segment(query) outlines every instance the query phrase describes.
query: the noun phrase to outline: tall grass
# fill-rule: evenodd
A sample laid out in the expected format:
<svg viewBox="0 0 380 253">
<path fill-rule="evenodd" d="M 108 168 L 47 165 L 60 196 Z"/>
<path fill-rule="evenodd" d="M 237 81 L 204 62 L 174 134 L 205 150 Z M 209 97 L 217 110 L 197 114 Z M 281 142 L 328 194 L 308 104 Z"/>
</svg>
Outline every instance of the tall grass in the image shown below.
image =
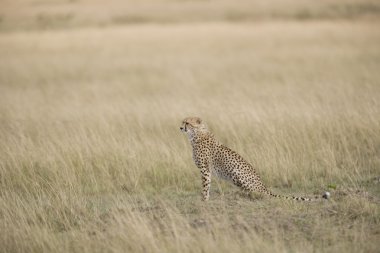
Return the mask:
<svg viewBox="0 0 380 253">
<path fill-rule="evenodd" d="M 208 24 L 146 25 L 54 31 L 0 33 L 0 231 L 0 251 L 5 252 L 234 252 L 310 252 L 315 251 L 338 252 L 374 252 L 378 249 L 379 205 L 377 179 L 380 173 L 380 97 L 379 50 L 380 34 L 376 22 L 305 22 L 272 22 L 253 24 L 212 23 Z M 191 159 L 191 149 L 185 137 L 178 131 L 180 121 L 189 114 L 202 117 L 222 142 L 240 153 L 257 168 L 265 183 L 276 193 L 303 195 L 319 193 L 331 185 L 336 189 L 330 202 L 303 204 L 244 195 L 231 185 L 213 179 L 210 203 L 201 203 L 199 174 Z"/>
</svg>

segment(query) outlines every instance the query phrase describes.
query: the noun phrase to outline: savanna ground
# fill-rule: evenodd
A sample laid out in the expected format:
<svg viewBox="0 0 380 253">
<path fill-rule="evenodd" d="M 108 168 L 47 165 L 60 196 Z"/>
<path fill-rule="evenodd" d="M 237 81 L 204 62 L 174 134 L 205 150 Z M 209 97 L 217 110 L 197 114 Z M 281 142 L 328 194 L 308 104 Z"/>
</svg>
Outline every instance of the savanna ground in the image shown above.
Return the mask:
<svg viewBox="0 0 380 253">
<path fill-rule="evenodd" d="M 111 1 L 106 4 L 96 1 L 0 1 L 0 252 L 378 252 L 380 244 L 380 5 L 377 1 L 242 1 L 238 3 L 231 1 Z M 190 144 L 179 130 L 181 120 L 188 115 L 200 115 L 223 143 L 237 151 L 253 164 L 271 190 L 278 194 L 310 196 L 328 190 L 333 194 L 330 201 L 302 203 L 244 194 L 234 186 L 213 178 L 210 202 L 202 202 L 200 196 L 200 175 L 192 161 Z"/>
</svg>

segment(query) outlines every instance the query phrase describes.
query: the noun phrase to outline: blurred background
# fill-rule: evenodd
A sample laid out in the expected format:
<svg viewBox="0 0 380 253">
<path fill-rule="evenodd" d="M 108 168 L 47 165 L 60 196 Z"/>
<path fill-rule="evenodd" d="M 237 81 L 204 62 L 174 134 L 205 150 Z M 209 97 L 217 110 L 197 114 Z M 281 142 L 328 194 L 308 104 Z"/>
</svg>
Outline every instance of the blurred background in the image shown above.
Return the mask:
<svg viewBox="0 0 380 253">
<path fill-rule="evenodd" d="M 260 22 L 278 20 L 287 21 L 292 20 L 296 21 L 327 20 L 347 20 L 376 19 L 380 11 L 380 3 L 375 0 L 326 0 L 320 1 L 278 0 L 267 1 L 241 0 L 236 2 L 221 0 L 149 0 L 133 1 L 111 0 L 106 2 L 98 0 L 20 0 L 13 1 L 8 0 L 2 0 L 0 14 L 1 30 L 8 31 L 17 30 L 48 29 L 85 27 L 99 27 L 106 26 L 151 23 L 169 24 L 176 23 L 196 23 L 221 21 L 230 22 Z"/>
</svg>

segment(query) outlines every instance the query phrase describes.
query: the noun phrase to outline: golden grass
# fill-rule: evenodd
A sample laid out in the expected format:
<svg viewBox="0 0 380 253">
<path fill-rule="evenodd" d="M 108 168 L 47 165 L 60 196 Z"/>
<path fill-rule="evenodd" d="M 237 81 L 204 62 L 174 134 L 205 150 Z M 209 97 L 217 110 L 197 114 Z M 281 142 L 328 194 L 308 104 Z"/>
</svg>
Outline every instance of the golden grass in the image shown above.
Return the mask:
<svg viewBox="0 0 380 253">
<path fill-rule="evenodd" d="M 380 111 L 379 58 L 380 33 L 377 22 L 320 21 L 300 22 L 289 21 L 236 24 L 221 22 L 202 24 L 153 24 L 69 30 L 0 33 L 0 252 L 292 252 L 377 252 L 379 241 Z M 179 122 L 188 115 L 200 115 L 223 142 L 240 153 L 257 168 L 266 184 L 276 193 L 302 195 L 319 194 L 333 184 L 331 202 L 299 203 L 243 195 L 237 188 L 216 179 L 212 182 L 211 200 L 207 203 L 201 202 L 199 172 L 192 163 L 190 146 L 179 130 Z"/>
</svg>

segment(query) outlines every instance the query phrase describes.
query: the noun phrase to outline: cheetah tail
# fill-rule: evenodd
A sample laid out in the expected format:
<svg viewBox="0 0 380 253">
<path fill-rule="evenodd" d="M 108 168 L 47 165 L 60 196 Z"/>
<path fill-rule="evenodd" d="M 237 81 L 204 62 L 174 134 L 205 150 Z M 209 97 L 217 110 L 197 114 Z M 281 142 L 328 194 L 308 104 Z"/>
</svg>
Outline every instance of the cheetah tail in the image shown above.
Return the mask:
<svg viewBox="0 0 380 253">
<path fill-rule="evenodd" d="M 272 192 L 268 191 L 266 193 L 271 196 L 274 197 L 278 198 L 282 198 L 291 200 L 302 201 L 316 201 L 324 199 L 328 199 L 330 197 L 330 193 L 328 192 L 323 192 L 325 193 L 321 196 L 315 196 L 312 198 L 304 197 L 286 196 L 274 194 Z"/>
</svg>

